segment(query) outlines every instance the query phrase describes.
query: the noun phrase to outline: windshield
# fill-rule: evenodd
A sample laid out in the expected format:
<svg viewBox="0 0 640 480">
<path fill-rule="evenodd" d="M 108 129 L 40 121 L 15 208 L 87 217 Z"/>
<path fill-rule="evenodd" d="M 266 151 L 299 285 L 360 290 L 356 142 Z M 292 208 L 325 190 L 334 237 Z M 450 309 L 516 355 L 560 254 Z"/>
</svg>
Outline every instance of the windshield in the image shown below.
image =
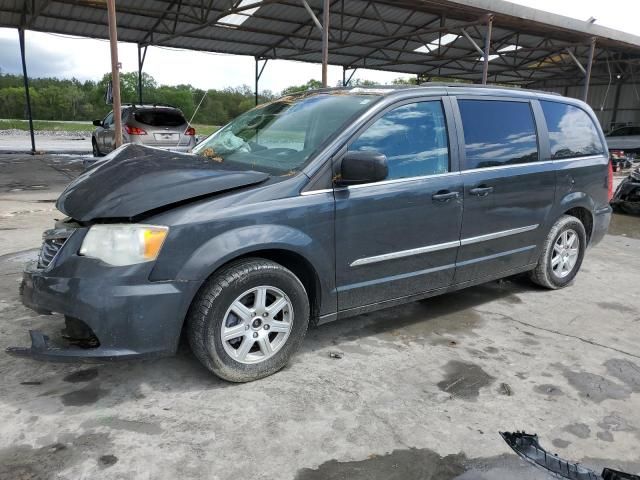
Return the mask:
<svg viewBox="0 0 640 480">
<path fill-rule="evenodd" d="M 367 109 L 378 99 L 380 95 L 362 94 L 355 94 L 344 91 L 336 91 L 286 97 L 257 107 L 241 115 L 194 148 L 194 153 L 205 156 L 219 162 L 244 169 L 263 171 L 276 175 L 293 175 L 305 165 L 316 150 L 353 116 Z"/>
</svg>

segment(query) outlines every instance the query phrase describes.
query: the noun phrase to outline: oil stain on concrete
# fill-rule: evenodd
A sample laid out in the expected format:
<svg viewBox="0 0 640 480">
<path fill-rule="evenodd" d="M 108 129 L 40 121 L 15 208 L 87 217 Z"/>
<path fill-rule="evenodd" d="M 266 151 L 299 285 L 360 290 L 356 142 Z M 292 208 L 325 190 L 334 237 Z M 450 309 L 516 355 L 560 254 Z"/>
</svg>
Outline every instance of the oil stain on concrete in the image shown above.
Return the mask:
<svg viewBox="0 0 640 480">
<path fill-rule="evenodd" d="M 66 406 L 84 406 L 93 404 L 108 394 L 108 390 L 101 389 L 97 386 L 87 386 L 85 388 L 73 391 L 60 396 L 62 403 Z"/>
<path fill-rule="evenodd" d="M 554 447 L 563 449 L 568 447 L 571 443 L 568 441 L 561 439 L 554 439 L 553 438 L 552 443 Z"/>
<path fill-rule="evenodd" d="M 437 384 L 441 391 L 449 393 L 456 398 L 467 400 L 476 400 L 479 395 L 480 389 L 490 385 L 494 382 L 495 378 L 485 372 L 482 368 L 475 364 L 455 360 L 451 360 L 444 366 L 445 374 L 445 378 Z"/>
<path fill-rule="evenodd" d="M 88 369 L 80 370 L 72 373 L 64 377 L 63 381 L 70 383 L 78 383 L 91 381 L 97 377 L 99 372 L 97 368 L 90 368 Z"/>
<path fill-rule="evenodd" d="M 550 384 L 541 384 L 535 386 L 533 390 L 537 393 L 548 396 L 552 397 L 559 396 L 563 396 L 563 391 L 557 386 Z"/>
<path fill-rule="evenodd" d="M 58 478 L 58 473 L 92 456 L 98 457 L 105 450 L 113 447 L 108 435 L 104 434 L 95 434 L 91 433 L 65 439 L 57 443 L 53 443 L 39 448 L 34 448 L 29 445 L 16 445 L 0 450 L 0 479 L 23 480 L 43 480 L 53 478 Z"/>
<path fill-rule="evenodd" d="M 584 439 L 589 438 L 591 431 L 589 426 L 583 423 L 574 423 L 576 424 L 571 424 L 564 427 L 564 431 L 565 431 L 579 438 Z"/>
<path fill-rule="evenodd" d="M 626 385 L 622 385 L 602 376 L 584 371 L 575 371 L 565 368 L 563 373 L 570 385 L 578 391 L 581 396 L 590 400 L 596 403 L 600 403 L 607 399 L 622 400 L 627 399 L 631 393 L 631 389 Z"/>
<path fill-rule="evenodd" d="M 611 359 L 604 362 L 608 373 L 628 386 L 632 391 L 637 393 L 640 392 L 640 366 L 626 359 Z"/>
<path fill-rule="evenodd" d="M 110 467 L 114 465 L 118 462 L 118 458 L 114 455 L 108 454 L 110 455 L 103 455 L 99 457 L 98 462 L 102 467 L 106 468 Z"/>
<path fill-rule="evenodd" d="M 363 460 L 342 462 L 331 460 L 322 464 L 316 469 L 305 468 L 298 471 L 295 480 L 455 480 L 544 480 L 549 478 L 546 473 L 522 461 L 514 455 L 508 454 L 487 458 L 469 459 L 463 454 L 441 456 L 429 449 L 408 449 L 404 450 L 396 450 L 386 455 L 372 455 Z"/>
<path fill-rule="evenodd" d="M 389 454 L 381 456 L 373 455 L 367 459 L 359 461 L 343 462 L 332 460 L 324 463 L 316 469 L 303 469 L 298 472 L 295 478 L 297 480 L 340 480 L 344 479 L 357 480 L 395 480 L 418 479 L 424 480 L 435 479 L 441 480 L 452 479 L 462 474 L 465 470 L 464 463 L 466 458 L 461 454 L 442 457 L 429 449 L 409 449 L 407 450 L 396 450 Z"/>
</svg>

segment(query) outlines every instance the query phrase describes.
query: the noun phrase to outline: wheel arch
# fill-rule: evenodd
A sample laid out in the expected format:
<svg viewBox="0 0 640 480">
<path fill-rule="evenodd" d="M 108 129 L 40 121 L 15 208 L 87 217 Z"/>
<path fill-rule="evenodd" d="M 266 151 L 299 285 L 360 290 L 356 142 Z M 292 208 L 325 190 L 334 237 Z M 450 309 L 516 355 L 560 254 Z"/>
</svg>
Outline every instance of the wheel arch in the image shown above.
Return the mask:
<svg viewBox="0 0 640 480">
<path fill-rule="evenodd" d="M 578 218 L 584 226 L 587 237 L 587 244 L 589 244 L 593 235 L 594 221 L 593 210 L 594 212 L 594 203 L 590 196 L 583 192 L 572 192 L 564 197 L 560 203 L 559 213 L 555 218 L 554 222 L 563 215 L 569 215 Z"/>
<path fill-rule="evenodd" d="M 264 225 L 260 226 L 248 226 L 228 231 L 207 241 L 197 249 L 193 253 L 176 274 L 176 279 L 198 282 L 198 291 L 210 277 L 216 274 L 231 263 L 248 258 L 257 257 L 273 261 L 292 271 L 301 281 L 309 297 L 312 317 L 316 317 L 323 313 L 323 302 L 327 301 L 333 288 L 333 253 L 328 251 L 303 232 L 291 227 L 280 225 Z"/>
</svg>

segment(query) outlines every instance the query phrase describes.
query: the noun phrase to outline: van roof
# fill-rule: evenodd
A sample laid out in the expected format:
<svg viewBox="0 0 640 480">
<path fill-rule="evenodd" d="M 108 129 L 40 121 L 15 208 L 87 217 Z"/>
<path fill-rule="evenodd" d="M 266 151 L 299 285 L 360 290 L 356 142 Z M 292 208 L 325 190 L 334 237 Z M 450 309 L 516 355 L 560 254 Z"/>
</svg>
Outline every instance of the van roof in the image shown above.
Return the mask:
<svg viewBox="0 0 640 480">
<path fill-rule="evenodd" d="M 480 92 L 484 95 L 500 95 L 519 96 L 525 98 L 539 98 L 547 96 L 551 98 L 566 98 L 558 93 L 515 87 L 495 85 L 486 85 L 455 82 L 427 82 L 419 85 L 373 85 L 359 86 L 337 87 L 315 90 L 319 92 L 330 92 L 347 91 L 352 93 L 373 94 L 388 96 L 398 92 L 417 91 L 423 90 L 428 92 L 434 89 L 445 90 L 451 94 L 471 94 Z M 577 100 L 572 98 L 569 100 Z"/>
</svg>

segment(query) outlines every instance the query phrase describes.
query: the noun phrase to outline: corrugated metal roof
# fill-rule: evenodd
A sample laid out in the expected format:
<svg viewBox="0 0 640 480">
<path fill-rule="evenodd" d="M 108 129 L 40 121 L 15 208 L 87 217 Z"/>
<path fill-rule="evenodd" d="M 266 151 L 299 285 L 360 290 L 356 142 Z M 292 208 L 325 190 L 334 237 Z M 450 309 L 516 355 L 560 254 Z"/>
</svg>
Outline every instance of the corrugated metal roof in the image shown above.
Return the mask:
<svg viewBox="0 0 640 480">
<path fill-rule="evenodd" d="M 591 37 L 597 38 L 592 83 L 608 81 L 610 71 L 621 73 L 640 67 L 640 37 L 580 21 L 499 0 L 331 0 L 329 63 L 350 68 L 362 67 L 416 74 L 426 77 L 445 76 L 477 81 L 483 72 L 479 52 L 461 33 L 462 26 L 479 46 L 483 46 L 486 29 L 484 21 L 487 14 L 493 14 L 492 55 L 489 67 L 489 81 L 542 87 L 547 79 L 575 84 L 583 75 L 565 50 L 570 49 L 582 64 L 586 64 Z M 252 2 L 199 0 L 116 0 L 119 40 L 124 42 L 272 58 L 321 62 L 321 35 L 300 0 L 265 0 Z M 106 3 L 98 0 L 0 0 L 0 26 L 19 28 L 97 38 L 108 38 Z M 307 0 L 320 20 L 323 0 Z M 459 35 L 454 41 L 443 42 L 440 37 L 447 34 Z"/>
</svg>

